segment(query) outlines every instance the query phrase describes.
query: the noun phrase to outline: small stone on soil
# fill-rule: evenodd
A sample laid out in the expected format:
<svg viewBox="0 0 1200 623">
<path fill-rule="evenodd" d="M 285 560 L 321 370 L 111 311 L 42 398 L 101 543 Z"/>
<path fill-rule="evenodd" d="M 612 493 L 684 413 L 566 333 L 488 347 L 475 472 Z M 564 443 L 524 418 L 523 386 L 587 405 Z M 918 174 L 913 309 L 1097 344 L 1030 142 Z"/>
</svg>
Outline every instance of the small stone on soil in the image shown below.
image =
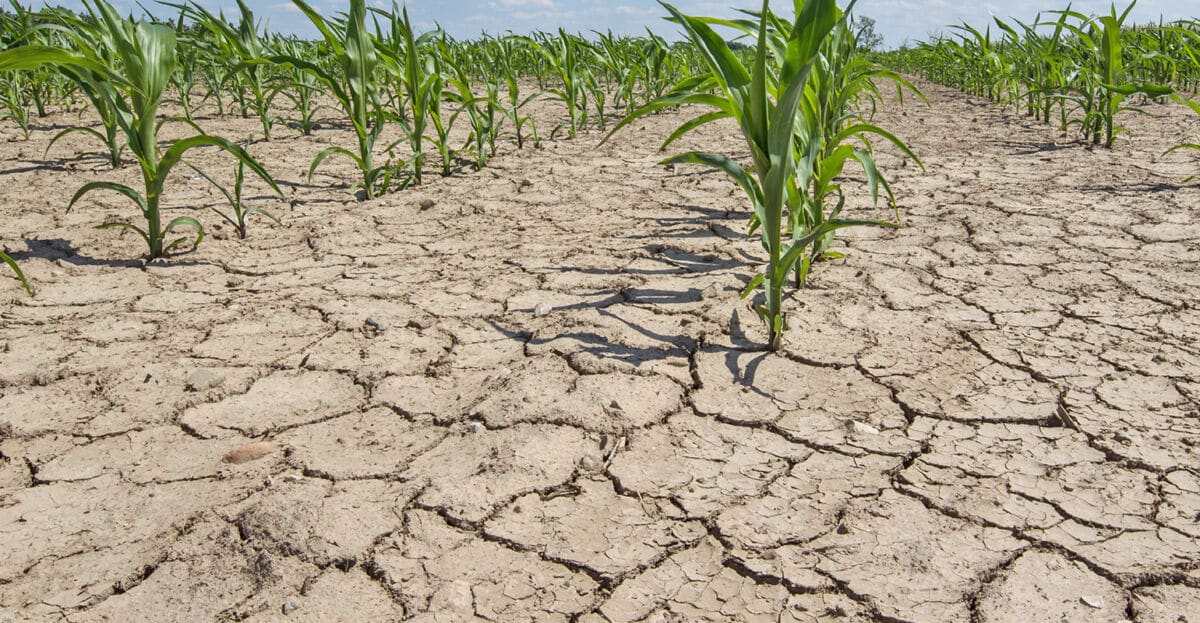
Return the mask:
<svg viewBox="0 0 1200 623">
<path fill-rule="evenodd" d="M 298 599 L 293 598 L 289 598 L 282 606 L 282 611 L 284 615 L 290 615 L 294 611 L 300 608 L 301 605 Z"/>
<path fill-rule="evenodd" d="M 273 442 L 266 441 L 247 444 L 234 449 L 225 454 L 222 462 L 236 464 L 240 464 L 259 459 L 264 457 L 277 449 L 278 445 Z"/>
<path fill-rule="evenodd" d="M 378 334 L 386 331 L 386 325 L 378 321 L 371 317 L 367 317 L 364 323 L 365 330 Z"/>
<path fill-rule="evenodd" d="M 870 425 L 852 420 L 847 420 L 845 423 L 845 427 L 849 432 L 859 434 L 867 434 L 876 435 L 881 434 L 879 430 Z"/>
<path fill-rule="evenodd" d="M 539 303 L 534 309 L 533 313 L 535 317 L 542 317 L 547 316 L 551 312 L 553 308 L 549 304 L 545 303 Z"/>
<path fill-rule="evenodd" d="M 201 368 L 194 371 L 188 378 L 186 385 L 186 389 L 193 392 L 200 391 L 204 391 L 221 385 L 225 380 L 224 375 L 214 370 Z"/>
<path fill-rule="evenodd" d="M 598 457 L 589 454 L 584 456 L 580 461 L 580 465 L 585 471 L 594 472 L 600 471 L 602 469 L 603 465 L 601 461 Z"/>
</svg>

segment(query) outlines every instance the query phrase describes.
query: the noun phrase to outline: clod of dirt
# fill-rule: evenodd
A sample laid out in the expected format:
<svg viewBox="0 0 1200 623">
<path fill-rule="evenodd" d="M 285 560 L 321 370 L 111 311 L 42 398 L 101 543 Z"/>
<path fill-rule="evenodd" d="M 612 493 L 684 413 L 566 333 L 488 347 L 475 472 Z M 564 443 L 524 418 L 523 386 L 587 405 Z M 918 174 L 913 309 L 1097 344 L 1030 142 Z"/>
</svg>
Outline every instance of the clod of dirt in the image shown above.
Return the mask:
<svg viewBox="0 0 1200 623">
<path fill-rule="evenodd" d="M 285 615 L 289 615 L 293 612 L 300 608 L 300 601 L 294 598 L 290 598 L 286 600 L 282 607 L 282 613 Z"/>
<path fill-rule="evenodd" d="M 876 435 L 880 434 L 880 430 L 870 425 L 852 420 L 846 420 L 845 425 L 848 432 L 856 434 L 865 434 Z"/>
<path fill-rule="evenodd" d="M 371 317 L 367 317 L 364 322 L 363 330 L 368 335 L 373 337 L 379 334 L 384 333 L 387 329 L 386 325 Z"/>
<path fill-rule="evenodd" d="M 413 329 L 422 330 L 427 329 L 433 326 L 433 321 L 428 318 L 415 318 L 410 320 L 409 320 L 406 326 Z"/>
<path fill-rule="evenodd" d="M 225 376 L 219 372 L 209 369 L 200 368 L 194 371 L 188 378 L 186 382 L 186 390 L 192 392 L 205 391 L 219 386 L 223 384 L 225 380 Z"/>
<path fill-rule="evenodd" d="M 244 445 L 234 449 L 225 454 L 222 462 L 234 464 L 241 464 L 262 458 L 273 452 L 278 448 L 278 444 L 267 441 L 265 442 L 256 442 Z"/>
<path fill-rule="evenodd" d="M 591 454 L 583 456 L 580 462 L 580 467 L 584 470 L 590 472 L 598 472 L 603 468 L 603 464 L 600 458 Z"/>
<path fill-rule="evenodd" d="M 427 198 L 420 201 L 419 206 L 421 211 L 426 211 L 431 209 L 436 206 L 436 202 L 432 199 Z"/>
<path fill-rule="evenodd" d="M 714 283 L 705 288 L 700 295 L 701 300 L 710 300 L 719 297 L 721 290 L 718 284 Z"/>
<path fill-rule="evenodd" d="M 1081 602 L 1090 607 L 1096 609 L 1103 609 L 1105 605 L 1103 598 L 1096 596 L 1081 596 Z"/>
<path fill-rule="evenodd" d="M 534 309 L 533 313 L 535 317 L 543 317 L 549 315 L 553 308 L 548 304 L 543 302 L 538 304 Z"/>
</svg>

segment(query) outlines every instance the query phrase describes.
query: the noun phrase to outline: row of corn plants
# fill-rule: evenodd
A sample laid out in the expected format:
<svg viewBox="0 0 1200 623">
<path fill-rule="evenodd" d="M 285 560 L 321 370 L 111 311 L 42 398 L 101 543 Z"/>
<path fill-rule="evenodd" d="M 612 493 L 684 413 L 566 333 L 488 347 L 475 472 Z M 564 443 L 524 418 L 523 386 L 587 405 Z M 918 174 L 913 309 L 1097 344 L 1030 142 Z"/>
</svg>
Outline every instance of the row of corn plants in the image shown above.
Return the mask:
<svg viewBox="0 0 1200 623">
<path fill-rule="evenodd" d="M 898 70 L 918 74 L 935 82 L 1023 110 L 1027 114 L 1066 131 L 1073 129 L 1093 144 L 1111 147 L 1124 129 L 1116 122 L 1119 114 L 1126 111 L 1141 112 L 1146 102 L 1164 99 L 1176 91 L 1194 92 L 1200 75 L 1200 37 L 1195 20 L 1137 26 L 1128 21 L 1136 1 L 1119 11 L 1114 4 L 1107 13 L 1091 16 L 1069 8 L 1041 13 L 1029 22 L 994 18 L 994 25 L 982 29 L 966 24 L 951 27 L 953 34 L 877 56 L 878 60 Z"/>
<path fill-rule="evenodd" d="M 16 123 L 28 138 L 33 117 L 86 104 L 99 122 L 60 129 L 48 146 L 77 134 L 94 140 L 114 170 L 133 162 L 142 170 L 140 189 L 102 180 L 83 185 L 69 203 L 68 210 L 94 191 L 111 191 L 125 196 L 140 209 L 144 221 L 102 224 L 133 230 L 145 240 L 150 259 L 199 244 L 205 232 L 197 219 L 184 215 L 165 223 L 160 205 L 168 176 L 188 150 L 205 145 L 232 153 L 237 163 L 232 190 L 199 169 L 199 175 L 217 185 L 234 210 L 220 215 L 245 238 L 247 215 L 266 212 L 242 204 L 242 189 L 247 169 L 279 191 L 269 173 L 241 146 L 201 130 L 204 111 L 257 118 L 267 141 L 280 120 L 310 135 L 322 113 L 353 127 L 356 145 L 331 147 L 314 155 L 309 177 L 330 157 L 348 157 L 360 171 L 358 186 L 366 198 L 421 181 L 431 160 L 444 176 L 453 173 L 462 162 L 484 167 L 502 139 L 511 138 L 519 147 L 542 138 L 528 108 L 537 97 L 561 99 L 567 119 L 551 132 L 573 136 L 593 120 L 604 126 L 608 93 L 615 92 L 613 105 L 627 109 L 660 94 L 695 61 L 652 34 L 647 38 L 604 36 L 599 44 L 565 32 L 524 37 L 509 35 L 459 43 L 442 32 L 416 33 L 405 10 L 368 9 L 362 0 L 352 0 L 346 13 L 330 19 L 302 0 L 294 3 L 322 35 L 316 42 L 266 32 L 246 1 L 239 0 L 233 21 L 195 1 L 159 3 L 178 12 L 173 20 L 136 20 L 120 16 L 105 0 L 85 0 L 82 13 L 52 6 L 36 12 L 10 0 L 11 10 L 0 8 L 0 116 Z M 171 119 L 191 125 L 198 135 L 162 146 L 157 131 Z M 457 123 L 470 125 L 466 143 L 452 144 L 452 131 Z M 402 138 L 386 145 L 377 144 L 387 126 L 398 128 Z M 163 102 L 177 105 L 183 115 L 168 118 L 159 111 Z M 11 256 L 0 258 L 25 280 Z M 293 117 L 285 117 L 275 103 L 282 99 Z M 190 236 L 172 235 L 187 228 Z"/>
<path fill-rule="evenodd" d="M 104 223 L 101 228 L 125 228 L 136 232 L 147 243 L 149 259 L 156 259 L 180 245 L 198 245 L 204 234 L 201 223 L 191 216 L 179 216 L 163 225 L 160 204 L 169 174 L 189 150 L 204 146 L 216 147 L 225 151 L 264 180 L 282 197 L 282 193 L 268 173 L 240 146 L 224 138 L 201 133 L 164 147 L 158 137 L 161 126 L 159 111 L 166 89 L 178 65 L 176 31 L 171 27 L 123 18 L 104 0 L 85 2 L 91 18 L 88 34 L 105 45 L 91 47 L 80 33 L 71 33 L 80 38 L 76 53 L 57 46 L 27 44 L 0 52 L 0 71 L 21 71 L 52 67 L 60 69 L 86 93 L 101 118 L 111 113 L 124 138 L 125 146 L 139 165 L 143 184 L 138 188 L 107 181 L 93 181 L 82 186 L 67 205 L 68 210 L 87 194 L 102 190 L 116 192 L 126 197 L 140 209 L 145 222 L 141 225 L 130 222 Z M 192 228 L 193 234 L 171 239 L 172 231 L 181 228 Z"/>
<path fill-rule="evenodd" d="M 464 161 L 481 168 L 506 136 L 519 147 L 561 133 L 571 137 L 623 115 L 613 132 L 644 116 L 690 104 L 712 108 L 671 132 L 662 149 L 707 123 L 734 119 L 749 147 L 750 167 L 728 155 L 687 151 L 664 162 L 703 164 L 725 171 L 744 191 L 754 210 L 747 229 L 760 240 L 766 255 L 765 267 L 747 286 L 744 297 L 758 292 L 756 310 L 768 328 L 770 349 L 778 349 L 788 325 L 784 304 L 788 283 L 800 292 L 818 262 L 842 256 L 833 246 L 835 231 L 852 226 L 896 227 L 896 221 L 846 217 L 848 190 L 842 175 L 849 164 L 861 168 L 865 192 L 876 205 L 884 197 L 896 208 L 889 183 L 876 164 L 872 145 L 881 140 L 920 162 L 898 137 L 874 123 L 873 113 L 882 82 L 916 91 L 905 79 L 865 58 L 851 17 L 832 0 L 796 0 L 792 17 L 776 15 L 765 0 L 761 9 L 732 20 L 694 17 L 663 5 L 688 37 L 683 44 L 669 44 L 659 36 L 625 37 L 599 32 L 593 40 L 565 32 L 499 36 L 459 43 L 440 30 L 418 34 L 404 8 L 368 8 L 364 0 L 350 0 L 346 13 L 328 18 L 304 0 L 292 0 L 321 35 L 310 43 L 265 32 L 244 0 L 233 22 L 193 1 L 174 5 L 178 18 L 162 24 L 121 18 L 105 0 L 85 0 L 86 15 L 44 13 L 17 26 L 0 58 L 0 72 L 48 71 L 70 86 L 63 91 L 89 103 L 103 128 L 81 127 L 65 131 L 88 133 L 104 143 L 115 168 L 126 151 L 142 170 L 143 186 L 135 188 L 106 181 L 92 181 L 78 190 L 67 209 L 95 190 L 121 193 L 141 210 L 145 224 L 126 222 L 101 225 L 134 230 L 146 241 L 152 260 L 180 247 L 195 247 L 205 235 L 198 219 L 183 215 L 163 224 L 160 203 L 169 174 L 190 148 L 214 147 L 231 153 L 237 166 L 232 190 L 197 168 L 199 175 L 217 185 L 234 210 L 219 215 L 245 237 L 247 216 L 263 212 L 243 205 L 242 188 L 248 170 L 279 192 L 269 173 L 240 145 L 200 130 L 204 108 L 258 119 L 265 141 L 282 120 L 306 134 L 316 130 L 318 111 L 353 129 L 354 145 L 333 145 L 313 155 L 309 178 L 331 157 L 348 158 L 359 170 L 358 186 L 366 199 L 421 181 L 430 168 L 448 176 Z M 177 119 L 200 133 L 168 145 L 159 145 L 160 105 L 169 99 L 183 111 Z M 528 111 L 530 103 L 543 96 L 562 105 L 562 123 L 541 133 Z M 755 47 L 732 46 L 712 28 L 727 27 L 756 42 Z M 287 121 L 273 103 L 283 96 L 295 117 Z M 452 143 L 451 129 L 465 124 L 466 142 Z M 389 126 L 399 132 L 389 144 L 380 141 Z M 172 232 L 185 229 L 194 233 L 176 238 Z"/>
</svg>

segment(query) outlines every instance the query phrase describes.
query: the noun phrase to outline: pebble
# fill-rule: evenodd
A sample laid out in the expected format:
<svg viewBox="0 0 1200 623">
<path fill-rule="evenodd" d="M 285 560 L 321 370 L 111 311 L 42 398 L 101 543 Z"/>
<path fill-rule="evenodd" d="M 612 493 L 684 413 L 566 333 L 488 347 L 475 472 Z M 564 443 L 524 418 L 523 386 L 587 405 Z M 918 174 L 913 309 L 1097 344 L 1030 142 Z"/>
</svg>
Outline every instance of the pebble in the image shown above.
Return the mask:
<svg viewBox="0 0 1200 623">
<path fill-rule="evenodd" d="M 594 472 L 599 471 L 603 466 L 601 460 L 594 455 L 588 454 L 583 457 L 580 462 L 580 465 L 584 470 Z"/>
<path fill-rule="evenodd" d="M 246 444 L 232 450 L 225 454 L 222 462 L 236 464 L 241 464 L 262 458 L 266 456 L 277 449 L 278 445 L 273 442 L 265 441 Z"/>
<path fill-rule="evenodd" d="M 409 328 L 421 330 L 427 329 L 433 326 L 433 321 L 427 318 L 413 318 L 407 323 L 407 327 Z"/>
<path fill-rule="evenodd" d="M 282 605 L 282 611 L 284 615 L 288 615 L 300 608 L 301 604 L 299 600 L 294 598 L 290 598 Z"/>
<path fill-rule="evenodd" d="M 419 205 L 421 210 L 423 211 L 431 209 L 436 206 L 436 202 L 432 199 L 427 198 L 420 201 Z"/>
<path fill-rule="evenodd" d="M 548 304 L 543 302 L 538 304 L 534 309 L 533 313 L 535 317 L 543 317 L 549 315 L 553 308 Z"/>
<path fill-rule="evenodd" d="M 1104 600 L 1098 596 L 1084 596 L 1080 598 L 1083 604 L 1095 609 L 1103 609 L 1105 605 Z"/>
<path fill-rule="evenodd" d="M 486 429 L 483 424 L 479 422 L 469 422 L 467 425 L 467 430 L 472 433 L 478 433 L 482 432 Z"/>
<path fill-rule="evenodd" d="M 700 297 L 703 300 L 708 300 L 716 298 L 721 294 L 721 290 L 716 283 L 710 285 L 701 292 Z"/>
<path fill-rule="evenodd" d="M 186 389 L 189 391 L 204 391 L 221 385 L 225 380 L 224 375 L 214 370 L 202 368 L 194 371 L 188 378 L 186 382 Z"/>
<path fill-rule="evenodd" d="M 846 428 L 850 433 L 880 435 L 880 431 L 872 426 L 864 423 L 851 420 L 846 420 L 845 425 Z"/>
</svg>

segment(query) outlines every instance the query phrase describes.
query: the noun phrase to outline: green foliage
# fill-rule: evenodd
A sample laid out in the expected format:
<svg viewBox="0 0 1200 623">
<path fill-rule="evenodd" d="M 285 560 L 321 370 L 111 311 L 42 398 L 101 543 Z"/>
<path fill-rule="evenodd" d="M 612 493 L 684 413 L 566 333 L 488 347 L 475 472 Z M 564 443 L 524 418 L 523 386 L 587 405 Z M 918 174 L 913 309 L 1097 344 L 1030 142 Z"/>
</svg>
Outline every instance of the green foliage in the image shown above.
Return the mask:
<svg viewBox="0 0 1200 623">
<path fill-rule="evenodd" d="M 327 148 L 315 157 L 309 169 L 310 179 L 322 162 L 332 155 L 340 155 L 351 159 L 360 170 L 365 197 L 369 199 L 388 190 L 393 169 L 389 163 L 378 167 L 374 163 L 374 147 L 385 125 L 385 112 L 381 102 L 381 90 L 375 74 L 379 61 L 375 43 L 367 29 L 365 21 L 367 11 L 364 0 L 352 0 L 345 20 L 328 20 L 303 0 L 293 0 L 295 4 L 319 31 L 332 59 L 332 67 L 326 67 L 313 60 L 285 54 L 268 56 L 264 61 L 295 68 L 309 74 L 329 90 L 352 125 L 357 139 L 357 152 L 338 146 Z"/>
<path fill-rule="evenodd" d="M 150 259 L 154 259 L 190 241 L 193 248 L 203 239 L 203 226 L 193 217 L 179 216 L 162 227 L 160 201 L 170 172 L 190 149 L 203 146 L 217 147 L 231 154 L 282 195 L 272 178 L 244 149 L 223 138 L 202 134 L 181 140 L 162 150 L 157 137 L 160 126 L 157 114 L 165 90 L 177 66 L 175 30 L 171 27 L 121 18 L 105 0 L 95 0 L 96 27 L 101 38 L 112 45 L 116 62 L 108 66 L 101 58 L 78 55 L 59 48 L 31 45 L 0 52 L 0 70 L 25 70 L 50 65 L 72 73 L 73 78 L 87 84 L 103 106 L 115 112 L 116 122 L 124 133 L 128 148 L 140 166 L 143 182 L 141 191 L 115 182 L 97 181 L 86 184 L 75 193 L 68 206 L 68 210 L 87 194 L 97 190 L 108 190 L 124 195 L 139 208 L 146 222 L 144 227 L 124 222 L 102 224 L 101 228 L 124 228 L 137 232 L 147 243 Z M 195 234 L 166 241 L 167 235 L 176 228 L 191 228 Z"/>
<path fill-rule="evenodd" d="M 671 5 L 664 4 L 703 58 L 709 70 L 682 80 L 667 94 L 639 108 L 618 124 L 613 133 L 644 115 L 679 105 L 700 105 L 714 109 L 685 123 L 667 138 L 663 147 L 701 126 L 722 119 L 736 120 L 752 157 L 754 166 L 749 171 L 727 155 L 693 151 L 670 157 L 664 163 L 695 163 L 717 168 L 731 177 L 743 189 L 754 209 L 750 230 L 757 231 L 768 257 L 764 272 L 752 279 L 744 294 L 749 295 L 761 286 L 764 303 L 755 307 L 768 329 L 770 350 L 780 349 L 787 322 L 783 307 L 783 288 L 791 271 L 802 265 L 805 277 L 810 258 L 825 256 L 832 232 L 852 226 L 896 226 L 888 222 L 841 217 L 846 197 L 835 179 L 849 159 L 863 165 L 873 197 L 882 181 L 865 138 L 868 134 L 881 135 L 911 154 L 903 144 L 881 128 L 864 122 L 855 108 L 864 94 L 874 93 L 873 78 L 901 79 L 858 61 L 856 41 L 846 26 L 845 16 L 832 0 L 798 1 L 795 16 L 787 21 L 773 14 L 765 0 L 761 12 L 747 12 L 754 19 L 724 20 L 686 16 Z M 747 65 L 709 25 L 718 24 L 756 35 L 757 45 Z"/>
<path fill-rule="evenodd" d="M 27 294 L 32 296 L 33 292 L 26 278 L 17 263 L 8 255 L 2 251 L 0 251 L 0 261 L 2 261 L 9 266 L 21 283 Z"/>
<path fill-rule="evenodd" d="M 990 27 L 983 31 L 966 24 L 953 27 L 959 34 L 879 56 L 881 60 L 899 71 L 918 73 L 934 81 L 986 97 L 998 103 L 1023 108 L 1027 114 L 1049 124 L 1057 108 L 1058 125 L 1063 131 L 1073 128 L 1093 144 L 1111 147 L 1124 128 L 1115 123 L 1119 113 L 1142 110 L 1130 102 L 1162 99 L 1177 89 L 1195 89 L 1200 70 L 1195 21 L 1166 25 L 1135 27 L 1126 24 L 1136 1 L 1119 13 L 1113 4 L 1107 15 L 1091 16 L 1069 9 L 1047 12 L 1051 19 L 1038 15 L 1032 23 L 994 19 L 999 35 L 994 37 Z"/>
</svg>

